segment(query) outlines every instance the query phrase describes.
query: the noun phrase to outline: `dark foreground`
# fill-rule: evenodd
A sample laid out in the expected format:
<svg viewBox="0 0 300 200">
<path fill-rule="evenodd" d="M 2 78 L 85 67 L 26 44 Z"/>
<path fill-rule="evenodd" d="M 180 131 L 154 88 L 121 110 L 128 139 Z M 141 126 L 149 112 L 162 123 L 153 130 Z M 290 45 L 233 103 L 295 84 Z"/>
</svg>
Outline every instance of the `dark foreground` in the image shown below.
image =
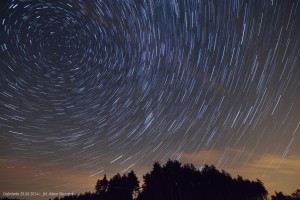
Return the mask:
<svg viewBox="0 0 300 200">
<path fill-rule="evenodd" d="M 232 178 L 231 175 L 223 170 L 221 171 L 217 170 L 213 165 L 211 166 L 206 165 L 200 170 L 196 169 L 192 164 L 187 164 L 182 166 L 180 162 L 169 160 L 166 164 L 162 166 L 158 163 L 154 163 L 152 170 L 143 176 L 143 183 L 141 188 L 136 174 L 132 171 L 130 173 L 121 175 L 119 173 L 108 180 L 105 174 L 102 179 L 98 180 L 95 187 L 95 192 L 87 192 L 83 194 L 78 194 L 71 196 L 66 196 L 59 199 L 63 200 L 130 200 L 134 199 L 141 200 L 268 200 L 268 193 L 263 184 L 259 179 L 252 181 L 244 179 L 240 176 L 236 178 Z M 285 195 L 281 192 L 276 193 L 270 197 L 273 200 L 300 200 L 300 191 L 299 189 L 291 195 Z M 57 196 L 54 200 L 58 200 Z M 8 198 L 2 198 L 3 200 Z"/>
</svg>

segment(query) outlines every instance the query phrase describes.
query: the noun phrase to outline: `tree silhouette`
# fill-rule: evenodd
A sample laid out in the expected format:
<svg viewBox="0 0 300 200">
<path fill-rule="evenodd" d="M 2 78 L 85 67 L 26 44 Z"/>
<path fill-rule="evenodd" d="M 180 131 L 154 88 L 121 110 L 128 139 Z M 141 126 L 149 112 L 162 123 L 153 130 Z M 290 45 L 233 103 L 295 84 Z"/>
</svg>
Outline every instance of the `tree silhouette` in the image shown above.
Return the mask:
<svg viewBox="0 0 300 200">
<path fill-rule="evenodd" d="M 281 192 L 278 192 L 278 194 L 275 190 L 275 195 L 272 195 L 271 198 L 273 200 L 300 200 L 300 189 L 298 189 L 290 195 L 285 195 Z"/>
<path fill-rule="evenodd" d="M 186 165 L 182 166 L 178 161 L 173 161 L 169 160 L 162 168 L 159 163 L 155 163 L 151 172 L 146 174 L 144 177 L 144 183 L 142 187 L 142 191 L 137 199 L 142 200 L 148 200 L 153 199 L 162 200 L 160 199 L 169 200 L 177 200 L 210 199 L 239 200 L 243 199 L 248 200 L 262 200 L 267 199 L 268 192 L 267 191 L 260 180 L 253 181 L 245 180 L 240 176 L 233 180 L 230 175 L 224 171 L 221 172 L 212 165 L 212 166 L 205 165 L 201 171 L 196 169 L 193 165 Z"/>
<path fill-rule="evenodd" d="M 275 195 L 272 195 L 271 198 L 273 200 L 291 200 L 291 196 L 287 196 L 282 193 L 283 192 L 278 192 L 278 194 L 275 190 Z"/>
<path fill-rule="evenodd" d="M 163 188 L 164 184 L 163 183 L 162 170 L 161 165 L 157 162 L 155 162 L 153 166 L 153 168 L 151 172 L 143 176 L 144 182 L 143 186 L 143 190 L 140 194 L 138 199 L 150 199 L 148 198 L 156 199 L 158 200 L 163 199 Z"/>
<path fill-rule="evenodd" d="M 97 180 L 95 187 L 95 193 L 87 192 L 83 194 L 68 196 L 61 198 L 63 200 L 129 200 L 135 199 L 140 200 L 192 200 L 196 199 L 207 200 L 266 200 L 268 193 L 263 184 L 260 180 L 250 181 L 239 176 L 236 178 L 232 178 L 228 172 L 220 171 L 214 166 L 205 165 L 199 170 L 195 168 L 192 164 L 186 164 L 182 166 L 180 162 L 170 160 L 164 165 L 162 165 L 157 162 L 154 163 L 151 171 L 143 176 L 143 183 L 142 188 L 139 188 L 139 182 L 136 174 L 132 171 L 127 174 L 120 175 L 119 173 L 108 180 L 106 174 L 104 175 L 102 179 Z M 275 196 L 272 196 L 272 200 L 295 200 L 299 200 L 300 190 L 298 190 L 290 196 L 286 196 L 281 193 L 276 193 Z"/>
<path fill-rule="evenodd" d="M 102 195 L 107 192 L 107 190 L 109 182 L 107 179 L 106 174 L 105 174 L 102 180 L 98 180 L 95 187 L 96 193 L 96 194 L 101 196 Z"/>
<path fill-rule="evenodd" d="M 121 176 L 119 173 L 114 176 L 108 181 L 105 173 L 103 179 L 97 181 L 95 188 L 95 194 L 97 197 L 97 199 L 106 200 L 113 200 L 117 199 L 122 200 L 130 200 L 137 197 L 139 193 L 139 182 L 136 174 L 132 171 L 127 174 L 128 175 L 125 174 Z"/>
<path fill-rule="evenodd" d="M 136 198 L 139 194 L 139 181 L 135 173 L 133 172 L 135 171 L 130 171 L 132 172 L 128 173 L 127 178 L 127 183 L 128 191 L 130 192 L 131 196 L 131 198 Z"/>
<path fill-rule="evenodd" d="M 291 195 L 292 199 L 295 200 L 300 200 L 300 189 L 298 189 L 293 193 Z"/>
</svg>

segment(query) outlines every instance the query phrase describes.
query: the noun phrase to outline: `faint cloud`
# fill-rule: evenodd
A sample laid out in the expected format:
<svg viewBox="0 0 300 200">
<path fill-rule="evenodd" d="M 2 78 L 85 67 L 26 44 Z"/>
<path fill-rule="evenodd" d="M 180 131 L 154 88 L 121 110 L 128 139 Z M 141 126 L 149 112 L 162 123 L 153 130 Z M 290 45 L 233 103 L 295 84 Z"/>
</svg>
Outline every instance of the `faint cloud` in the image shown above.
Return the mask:
<svg viewBox="0 0 300 200">
<path fill-rule="evenodd" d="M 247 163 L 241 166 L 234 168 L 228 168 L 228 172 L 232 173 L 234 175 L 238 174 L 246 178 L 253 180 L 257 178 L 263 181 L 270 194 L 274 194 L 274 191 L 282 191 L 287 194 L 291 193 L 297 189 L 300 185 L 300 155 L 291 155 L 284 158 L 282 156 L 274 154 L 265 154 L 258 158 L 258 156 L 254 156 L 259 159 L 253 159 Z"/>
<path fill-rule="evenodd" d="M 229 173 L 234 177 L 240 175 L 244 178 L 252 180 L 261 179 L 270 195 L 274 194 L 274 191 L 281 191 L 287 194 L 294 192 L 300 185 L 300 155 L 290 155 L 283 158 L 281 155 L 273 154 L 263 154 L 261 155 L 246 151 L 244 148 L 240 149 L 236 148 L 228 148 L 224 150 L 217 149 L 188 153 L 190 152 L 181 153 L 180 161 L 183 163 L 193 163 L 198 169 L 205 164 L 214 165 L 220 170 L 223 169 Z"/>
<path fill-rule="evenodd" d="M 273 170 L 280 170 L 285 173 L 289 173 L 292 171 L 296 170 L 300 170 L 300 156 L 298 155 L 293 155 L 283 158 L 282 156 L 270 154 L 266 154 L 263 156 L 258 160 L 256 160 L 251 163 L 250 164 L 251 167 L 262 168 L 268 170 L 268 171 Z"/>
</svg>

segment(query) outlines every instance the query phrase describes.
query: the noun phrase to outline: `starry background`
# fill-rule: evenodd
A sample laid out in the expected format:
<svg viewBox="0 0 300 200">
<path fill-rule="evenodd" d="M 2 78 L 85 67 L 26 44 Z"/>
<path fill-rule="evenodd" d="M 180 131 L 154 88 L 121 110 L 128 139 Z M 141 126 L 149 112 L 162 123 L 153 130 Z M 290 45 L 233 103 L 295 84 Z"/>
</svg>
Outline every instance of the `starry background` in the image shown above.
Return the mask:
<svg viewBox="0 0 300 200">
<path fill-rule="evenodd" d="M 300 1 L 264 1 L 260 0 L 244 1 L 149 0 L 145 1 L 133 0 L 116 1 L 102 0 L 53 1 L 39 0 L 0 0 L 0 192 L 42 192 L 77 192 L 92 191 L 97 179 L 106 173 L 109 177 L 117 172 L 124 173 L 134 170 L 140 178 L 145 172 L 150 170 L 154 160 L 164 163 L 169 159 L 176 159 L 183 163 L 194 163 L 198 169 L 205 164 L 213 164 L 235 176 L 239 174 L 246 178 L 262 180 L 271 194 L 276 190 L 290 193 L 300 187 L 300 58 Z"/>
</svg>

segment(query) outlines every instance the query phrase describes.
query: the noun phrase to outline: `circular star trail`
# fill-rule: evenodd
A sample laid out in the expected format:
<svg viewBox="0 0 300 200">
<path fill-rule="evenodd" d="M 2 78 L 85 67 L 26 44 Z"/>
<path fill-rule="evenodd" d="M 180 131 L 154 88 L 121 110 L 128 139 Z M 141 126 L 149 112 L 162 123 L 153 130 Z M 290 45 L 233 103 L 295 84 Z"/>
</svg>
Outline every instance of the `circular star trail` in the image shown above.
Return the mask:
<svg viewBox="0 0 300 200">
<path fill-rule="evenodd" d="M 132 169 L 141 171 L 156 161 L 165 161 L 170 158 L 195 162 L 198 168 L 209 159 L 199 161 L 201 152 L 222 152 L 215 161 L 216 166 L 225 168 L 241 163 L 248 163 L 262 154 L 275 154 L 285 158 L 289 153 L 300 154 L 300 149 L 295 144 L 299 142 L 300 118 L 299 101 L 300 81 L 299 58 L 300 8 L 299 1 L 187 1 L 183 0 L 163 1 L 82 1 L 9 0 L 0 2 L 0 117 L 1 159 L 9 158 L 31 160 L 40 164 L 44 171 L 51 171 L 51 166 L 67 166 L 73 169 L 85 169 L 90 176 L 107 172 L 126 172 Z"/>
</svg>

